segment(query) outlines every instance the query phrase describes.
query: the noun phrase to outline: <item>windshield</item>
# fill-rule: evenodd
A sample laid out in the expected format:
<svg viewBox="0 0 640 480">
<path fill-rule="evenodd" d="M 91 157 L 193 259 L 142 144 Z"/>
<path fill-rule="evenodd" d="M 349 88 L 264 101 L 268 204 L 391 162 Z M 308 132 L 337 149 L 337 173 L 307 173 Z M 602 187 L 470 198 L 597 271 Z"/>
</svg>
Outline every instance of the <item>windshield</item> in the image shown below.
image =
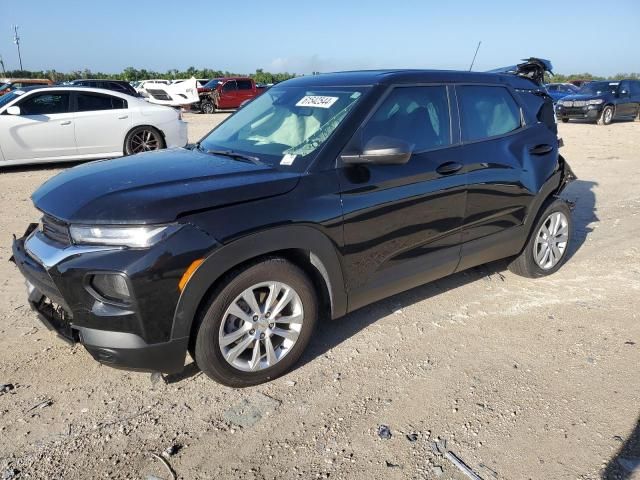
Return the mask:
<svg viewBox="0 0 640 480">
<path fill-rule="evenodd" d="M 16 90 L 0 96 L 0 108 L 1 108 L 9 103 L 24 93 L 23 91 L 17 90 Z"/>
<path fill-rule="evenodd" d="M 218 84 L 218 83 L 222 81 L 222 80 L 218 78 L 215 78 L 210 80 L 203 86 L 212 89 L 214 89 Z"/>
<path fill-rule="evenodd" d="M 610 93 L 616 93 L 618 88 L 619 82 L 601 82 L 591 82 L 583 85 L 579 91 L 580 94 L 599 95 Z"/>
<path fill-rule="evenodd" d="M 296 167 L 308 165 L 311 157 L 330 136 L 345 118 L 364 93 L 365 88 L 333 87 L 311 88 L 282 86 L 271 88 L 232 116 L 207 136 L 200 144 L 202 150 L 229 150 L 258 157 L 263 162 L 273 166 L 291 166 L 295 161 Z"/>
<path fill-rule="evenodd" d="M 11 89 L 9 88 L 13 85 L 10 83 L 4 83 L 0 84 L 0 91 L 8 89 Z"/>
</svg>

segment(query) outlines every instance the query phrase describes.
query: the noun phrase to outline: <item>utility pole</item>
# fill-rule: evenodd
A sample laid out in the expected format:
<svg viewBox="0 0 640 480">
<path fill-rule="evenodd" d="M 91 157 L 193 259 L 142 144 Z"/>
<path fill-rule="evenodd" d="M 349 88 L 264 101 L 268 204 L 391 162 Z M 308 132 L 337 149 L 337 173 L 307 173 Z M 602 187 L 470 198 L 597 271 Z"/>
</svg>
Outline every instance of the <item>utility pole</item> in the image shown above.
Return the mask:
<svg viewBox="0 0 640 480">
<path fill-rule="evenodd" d="M 0 54 L 0 68 L 1 66 L 3 76 L 5 76 L 6 75 L 5 68 L 2 56 Z"/>
<path fill-rule="evenodd" d="M 23 68 L 20 49 L 20 38 L 18 34 L 18 25 L 13 25 L 14 35 L 14 43 L 16 44 L 19 58 L 20 68 L 22 72 Z"/>
</svg>

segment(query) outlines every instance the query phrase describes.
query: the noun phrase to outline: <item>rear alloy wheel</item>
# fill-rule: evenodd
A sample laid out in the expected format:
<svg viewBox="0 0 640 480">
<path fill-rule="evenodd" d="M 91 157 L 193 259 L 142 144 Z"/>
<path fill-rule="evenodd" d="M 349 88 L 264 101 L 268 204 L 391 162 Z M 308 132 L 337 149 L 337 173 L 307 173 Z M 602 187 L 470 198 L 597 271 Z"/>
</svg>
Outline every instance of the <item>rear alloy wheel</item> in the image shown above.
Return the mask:
<svg viewBox="0 0 640 480">
<path fill-rule="evenodd" d="M 511 262 L 509 269 L 516 274 L 530 278 L 534 278 L 549 275 L 558 270 L 567 259 L 573 227 L 570 209 L 565 201 L 558 199 L 548 205 L 541 214 L 522 253 Z"/>
<path fill-rule="evenodd" d="M 215 113 L 216 109 L 214 104 L 211 102 L 207 101 L 201 103 L 201 109 L 202 113 L 207 114 L 211 114 Z"/>
<path fill-rule="evenodd" d="M 600 125 L 607 125 L 611 124 L 612 120 L 613 120 L 614 112 L 613 106 L 609 105 L 608 105 L 606 106 L 605 106 L 597 122 Z"/>
<path fill-rule="evenodd" d="M 277 377 L 288 371 L 300 357 L 311 337 L 317 319 L 317 299 L 313 285 L 302 270 L 282 258 L 271 258 L 256 264 L 236 274 L 212 299 L 202 318 L 195 342 L 194 352 L 196 363 L 209 377 L 228 386 L 241 387 L 259 384 Z"/>
<path fill-rule="evenodd" d="M 140 126 L 142 127 L 137 127 L 130 131 L 125 140 L 125 155 L 131 155 L 144 152 L 158 150 L 164 148 L 165 144 L 162 136 L 158 130 L 149 126 Z"/>
</svg>

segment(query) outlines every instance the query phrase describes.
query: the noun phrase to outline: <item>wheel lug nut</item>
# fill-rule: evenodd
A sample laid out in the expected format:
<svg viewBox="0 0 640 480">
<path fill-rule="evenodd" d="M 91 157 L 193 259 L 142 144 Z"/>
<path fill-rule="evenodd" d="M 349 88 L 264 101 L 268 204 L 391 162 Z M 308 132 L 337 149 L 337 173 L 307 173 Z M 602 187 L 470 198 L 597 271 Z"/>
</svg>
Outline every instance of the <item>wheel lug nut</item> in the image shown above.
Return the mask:
<svg viewBox="0 0 640 480">
<path fill-rule="evenodd" d="M 271 314 L 270 312 L 266 312 L 266 318 L 269 318 Z"/>
<path fill-rule="evenodd" d="M 255 329 L 251 329 L 249 332 L 250 334 L 254 334 L 255 333 Z"/>
<path fill-rule="evenodd" d="M 260 334 L 260 339 L 264 339 L 265 338 L 265 334 L 263 333 Z"/>
<path fill-rule="evenodd" d="M 269 328 L 274 328 L 274 323 L 269 323 Z"/>
<path fill-rule="evenodd" d="M 259 319 L 258 315 L 254 315 L 253 317 L 253 321 L 257 321 Z"/>
</svg>

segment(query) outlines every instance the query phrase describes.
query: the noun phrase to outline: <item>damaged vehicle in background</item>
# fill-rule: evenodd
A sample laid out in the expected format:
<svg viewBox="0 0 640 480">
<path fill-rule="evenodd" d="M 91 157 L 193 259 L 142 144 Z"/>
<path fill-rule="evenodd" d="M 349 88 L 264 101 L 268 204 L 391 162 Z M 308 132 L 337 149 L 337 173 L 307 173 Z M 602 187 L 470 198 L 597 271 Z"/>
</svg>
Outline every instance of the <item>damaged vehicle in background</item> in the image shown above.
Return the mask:
<svg viewBox="0 0 640 480">
<path fill-rule="evenodd" d="M 202 113 L 210 114 L 214 113 L 218 110 L 237 109 L 242 105 L 263 93 L 267 87 L 259 87 L 252 78 L 246 77 L 225 77 L 213 79 L 202 88 L 198 89 L 200 100 L 199 106 Z"/>
<path fill-rule="evenodd" d="M 360 71 L 299 77 L 276 85 L 231 116 L 190 149 L 176 149 L 93 163 L 65 171 L 43 184 L 31 197 L 43 218 L 13 242 L 13 260 L 26 280 L 29 304 L 47 325 L 69 341 L 81 343 L 97 361 L 116 367 L 170 373 L 182 371 L 188 350 L 205 374 L 224 384 L 241 388 L 274 379 L 291 369 L 312 339 L 317 322 L 338 318 L 375 301 L 462 270 L 507 257 L 511 271 L 532 279 L 555 273 L 569 257 L 573 227 L 569 205 L 558 196 L 575 175 L 560 154 L 552 102 L 539 80 L 551 64 L 530 58 L 510 74 L 423 70 Z"/>
<path fill-rule="evenodd" d="M 166 81 L 167 83 L 155 81 L 146 81 L 139 85 L 137 89 L 145 98 L 148 102 L 161 105 L 176 107 L 182 107 L 200 102 L 197 83 L 195 77 L 187 80 L 183 80 L 173 83 Z"/>
<path fill-rule="evenodd" d="M 108 90 L 69 86 L 50 86 L 11 91 L 0 98 L 0 167 L 36 163 L 85 160 L 115 157 L 170 147 L 184 147 L 187 142 L 187 125 L 175 109 L 152 105 L 140 98 Z"/>
<path fill-rule="evenodd" d="M 614 120 L 625 119 L 629 120 L 634 118 L 640 120 L 640 80 L 622 80 L 618 81 L 595 81 L 585 84 L 577 93 L 566 96 L 557 102 L 556 115 L 564 124 L 571 119 L 579 119 L 595 121 L 600 125 L 609 125 Z"/>
</svg>

